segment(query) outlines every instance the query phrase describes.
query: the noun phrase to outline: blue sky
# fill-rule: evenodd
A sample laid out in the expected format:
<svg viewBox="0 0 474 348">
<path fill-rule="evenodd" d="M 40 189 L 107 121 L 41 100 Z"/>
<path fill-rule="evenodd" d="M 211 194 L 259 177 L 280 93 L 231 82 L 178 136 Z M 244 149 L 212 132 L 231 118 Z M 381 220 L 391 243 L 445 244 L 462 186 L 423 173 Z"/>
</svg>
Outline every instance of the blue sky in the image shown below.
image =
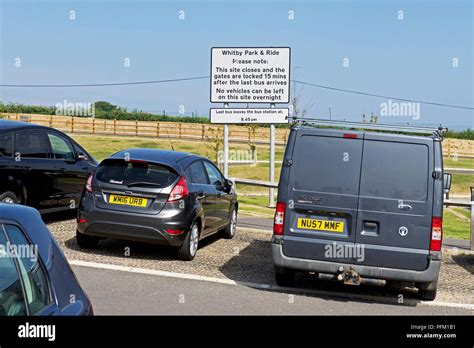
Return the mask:
<svg viewBox="0 0 474 348">
<path fill-rule="evenodd" d="M 1 62 L 0 79 L 3 84 L 103 83 L 162 79 L 209 75 L 211 46 L 289 46 L 292 50 L 292 78 L 308 82 L 393 96 L 469 106 L 474 106 L 473 1 L 374 1 L 72 1 L 23 1 L 1 0 Z M 51 105 L 67 100 L 71 102 L 86 102 L 106 100 L 118 105 L 150 111 L 177 112 L 182 104 L 187 114 L 196 111 L 203 116 L 209 113 L 209 80 L 200 80 L 156 85 L 97 88 L 0 88 L 0 99 L 4 102 Z M 308 117 L 327 117 L 329 106 L 334 118 L 359 120 L 362 113 L 378 113 L 385 99 L 366 97 L 309 87 L 296 87 L 301 100 L 301 108 L 306 108 Z M 408 117 L 383 118 L 385 122 L 440 123 L 456 128 L 474 127 L 474 114 L 473 110 L 461 110 L 421 105 L 421 118 L 415 121 Z M 70 10 L 75 11 L 76 20 L 69 20 Z M 179 10 L 185 11 L 185 20 L 179 20 Z M 349 58 L 349 68 L 342 65 L 344 57 Z M 17 56 L 21 59 L 21 67 L 14 67 Z M 130 67 L 124 67 L 124 58 L 130 58 Z M 459 67 L 452 67 L 453 58 L 458 58 Z M 294 19 L 289 21 L 289 11 L 294 11 Z M 400 9 L 404 15 L 403 21 L 398 19 Z"/>
</svg>

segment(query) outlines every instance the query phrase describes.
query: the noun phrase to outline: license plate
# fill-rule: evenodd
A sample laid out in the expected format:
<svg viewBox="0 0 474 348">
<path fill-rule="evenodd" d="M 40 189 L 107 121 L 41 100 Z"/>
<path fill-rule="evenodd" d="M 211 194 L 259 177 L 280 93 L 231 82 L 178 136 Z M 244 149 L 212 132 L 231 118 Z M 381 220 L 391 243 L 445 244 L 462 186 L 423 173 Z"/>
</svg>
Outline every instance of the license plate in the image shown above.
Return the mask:
<svg viewBox="0 0 474 348">
<path fill-rule="evenodd" d="M 110 195 L 109 199 L 109 203 L 112 204 L 126 205 L 131 206 L 142 207 L 146 207 L 148 199 L 145 198 L 135 197 L 116 195 Z"/>
<path fill-rule="evenodd" d="M 340 221 L 335 221 L 315 219 L 305 218 L 298 218 L 297 222 L 297 226 L 299 229 L 318 230 L 323 231 L 336 232 L 340 233 L 344 231 L 344 222 Z"/>
</svg>

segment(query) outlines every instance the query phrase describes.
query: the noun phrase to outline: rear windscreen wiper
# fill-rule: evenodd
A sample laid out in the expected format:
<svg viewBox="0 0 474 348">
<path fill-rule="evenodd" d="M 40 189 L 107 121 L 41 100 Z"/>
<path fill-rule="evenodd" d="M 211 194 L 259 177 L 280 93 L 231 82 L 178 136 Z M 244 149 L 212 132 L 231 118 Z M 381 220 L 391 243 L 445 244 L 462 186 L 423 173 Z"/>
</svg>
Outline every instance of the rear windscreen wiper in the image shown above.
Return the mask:
<svg viewBox="0 0 474 348">
<path fill-rule="evenodd" d="M 162 185 L 158 183 L 150 182 L 133 182 L 128 184 L 127 183 L 127 187 L 138 186 L 152 186 L 161 187 Z"/>
</svg>

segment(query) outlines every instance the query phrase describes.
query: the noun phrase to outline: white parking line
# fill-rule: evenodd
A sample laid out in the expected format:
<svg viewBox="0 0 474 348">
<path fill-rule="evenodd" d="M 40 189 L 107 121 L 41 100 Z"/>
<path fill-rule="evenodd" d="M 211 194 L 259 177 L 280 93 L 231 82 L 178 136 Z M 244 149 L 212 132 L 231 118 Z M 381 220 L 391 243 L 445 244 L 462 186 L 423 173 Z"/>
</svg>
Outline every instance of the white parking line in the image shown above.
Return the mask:
<svg viewBox="0 0 474 348">
<path fill-rule="evenodd" d="M 173 272 L 144 268 L 123 266 L 119 265 L 109 264 L 78 260 L 70 260 L 69 263 L 71 265 L 94 268 L 150 275 L 183 279 L 204 281 L 232 285 L 237 285 L 260 289 L 294 292 L 310 293 L 327 296 L 369 300 L 375 300 L 379 302 L 384 302 L 392 304 L 398 304 L 397 299 L 387 298 L 382 298 L 370 295 L 356 294 L 351 294 L 338 292 L 307 289 L 302 289 L 282 287 L 276 285 L 239 281 L 234 281 L 230 279 L 203 276 L 199 275 Z M 413 301 L 407 300 L 408 303 L 420 303 L 424 305 L 446 307 L 458 308 L 474 310 L 474 304 L 466 304 L 437 301 Z"/>
</svg>

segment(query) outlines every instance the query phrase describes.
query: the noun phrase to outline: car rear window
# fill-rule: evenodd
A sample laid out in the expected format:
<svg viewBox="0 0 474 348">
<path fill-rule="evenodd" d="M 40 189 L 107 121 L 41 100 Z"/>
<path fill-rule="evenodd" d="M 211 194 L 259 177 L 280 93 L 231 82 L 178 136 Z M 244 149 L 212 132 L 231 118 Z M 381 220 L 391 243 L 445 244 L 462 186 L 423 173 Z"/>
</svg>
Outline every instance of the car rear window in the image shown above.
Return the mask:
<svg viewBox="0 0 474 348">
<path fill-rule="evenodd" d="M 363 161 L 361 176 L 361 184 L 360 195 L 367 197 L 375 197 L 419 201 L 426 201 L 429 175 L 429 157 L 428 146 L 421 144 L 415 144 L 391 142 L 386 142 L 366 140 L 364 144 Z"/>
<path fill-rule="evenodd" d="M 101 162 L 102 163 L 97 170 L 96 179 L 100 181 L 115 184 L 119 184 L 128 185 L 134 183 L 144 183 L 143 185 L 150 183 L 157 184 L 162 187 L 170 186 L 178 177 L 178 175 L 168 167 L 160 164 L 140 161 L 129 161 L 112 159 Z"/>
</svg>

